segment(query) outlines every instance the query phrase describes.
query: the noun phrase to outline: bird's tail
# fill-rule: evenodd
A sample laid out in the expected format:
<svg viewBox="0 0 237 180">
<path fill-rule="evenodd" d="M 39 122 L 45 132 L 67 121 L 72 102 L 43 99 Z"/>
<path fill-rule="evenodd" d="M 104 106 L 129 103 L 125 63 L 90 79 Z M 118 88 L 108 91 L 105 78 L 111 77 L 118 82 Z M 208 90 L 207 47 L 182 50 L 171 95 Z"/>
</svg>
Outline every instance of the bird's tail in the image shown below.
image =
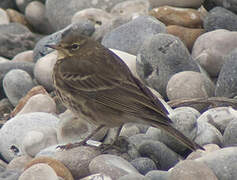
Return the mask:
<svg viewBox="0 0 237 180">
<path fill-rule="evenodd" d="M 180 132 L 170 125 L 162 124 L 158 123 L 160 124 L 153 123 L 153 126 L 159 128 L 163 129 L 169 133 L 170 135 L 174 137 L 187 147 L 191 150 L 194 151 L 198 149 L 204 150 L 204 148 L 198 144 L 193 141 L 192 141 Z"/>
</svg>

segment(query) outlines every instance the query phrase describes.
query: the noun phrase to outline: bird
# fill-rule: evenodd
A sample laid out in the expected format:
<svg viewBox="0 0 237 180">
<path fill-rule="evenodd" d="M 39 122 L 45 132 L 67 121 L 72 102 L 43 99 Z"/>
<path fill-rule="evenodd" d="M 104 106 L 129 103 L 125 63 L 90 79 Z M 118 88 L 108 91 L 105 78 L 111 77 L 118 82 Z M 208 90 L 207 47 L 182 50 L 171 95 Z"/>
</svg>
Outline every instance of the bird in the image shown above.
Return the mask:
<svg viewBox="0 0 237 180">
<path fill-rule="evenodd" d="M 104 46 L 98 41 L 94 40 L 90 37 L 74 32 L 62 33 L 60 42 L 53 44 L 48 44 L 47 47 L 57 50 L 58 54 L 56 62 L 53 68 L 52 76 L 56 94 L 65 106 L 78 116 L 87 121 L 99 127 L 81 142 L 72 144 L 65 149 L 80 146 L 92 137 L 97 131 L 103 127 L 113 128 L 114 127 L 122 127 L 123 124 L 130 122 L 144 124 L 157 128 L 163 129 L 191 150 L 203 149 L 201 146 L 188 138 L 182 133 L 173 127 L 173 122 L 169 117 L 169 113 L 164 105 L 150 90 L 144 83 L 133 75 L 124 61 L 109 49 Z"/>
</svg>

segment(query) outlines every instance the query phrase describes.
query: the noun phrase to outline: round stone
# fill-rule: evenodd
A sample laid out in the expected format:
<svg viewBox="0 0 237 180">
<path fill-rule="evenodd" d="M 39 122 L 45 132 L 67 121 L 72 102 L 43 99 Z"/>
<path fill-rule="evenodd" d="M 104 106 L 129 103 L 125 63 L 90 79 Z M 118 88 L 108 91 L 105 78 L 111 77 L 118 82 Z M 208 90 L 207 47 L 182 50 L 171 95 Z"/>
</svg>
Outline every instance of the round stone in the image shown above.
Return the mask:
<svg viewBox="0 0 237 180">
<path fill-rule="evenodd" d="M 6 74 L 3 80 L 3 85 L 4 91 L 6 95 L 12 104 L 15 106 L 17 105 L 19 100 L 24 96 L 25 96 L 30 89 L 33 88 L 34 84 L 32 79 L 30 75 L 25 71 L 18 69 L 14 69 L 16 70 L 12 70 Z"/>
</svg>

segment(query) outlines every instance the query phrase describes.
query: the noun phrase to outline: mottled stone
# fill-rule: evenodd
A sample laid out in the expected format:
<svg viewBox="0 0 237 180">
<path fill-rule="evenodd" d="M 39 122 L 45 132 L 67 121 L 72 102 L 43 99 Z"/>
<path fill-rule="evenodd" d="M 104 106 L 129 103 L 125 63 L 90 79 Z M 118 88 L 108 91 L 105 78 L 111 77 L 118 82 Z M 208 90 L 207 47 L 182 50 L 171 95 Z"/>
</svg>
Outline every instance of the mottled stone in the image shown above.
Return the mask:
<svg viewBox="0 0 237 180">
<path fill-rule="evenodd" d="M 224 8 L 220 7 L 216 7 L 209 11 L 209 12 L 205 18 L 204 19 L 204 29 L 207 31 L 213 31 L 219 29 L 224 29 L 232 31 L 237 31 L 237 15 L 234 13 Z"/>
<path fill-rule="evenodd" d="M 153 88 L 161 94 L 165 99 L 167 98 L 166 91 L 166 87 L 169 80 L 174 74 L 183 71 L 199 71 L 198 65 L 193 60 L 190 55 L 186 47 L 179 38 L 169 34 L 163 34 L 162 33 L 147 37 L 143 43 L 137 55 L 137 65 L 136 63 L 137 72 L 141 79 L 149 86 Z"/>
<path fill-rule="evenodd" d="M 202 21 L 200 16 L 200 12 L 197 11 L 197 10 L 185 8 L 179 8 L 168 6 L 163 6 L 154 9 L 150 11 L 150 15 L 154 16 L 155 17 L 162 22 L 167 25 L 177 25 L 192 28 L 198 28 L 202 27 Z"/>
</svg>

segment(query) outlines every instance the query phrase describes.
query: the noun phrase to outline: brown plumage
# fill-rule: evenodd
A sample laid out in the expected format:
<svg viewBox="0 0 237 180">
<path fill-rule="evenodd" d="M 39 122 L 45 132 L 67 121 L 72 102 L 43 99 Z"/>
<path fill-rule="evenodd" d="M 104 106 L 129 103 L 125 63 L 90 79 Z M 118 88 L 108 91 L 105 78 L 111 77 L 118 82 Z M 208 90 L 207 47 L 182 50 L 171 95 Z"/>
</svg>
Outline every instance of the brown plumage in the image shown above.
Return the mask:
<svg viewBox="0 0 237 180">
<path fill-rule="evenodd" d="M 164 106 L 141 81 L 134 77 L 125 63 L 116 55 L 111 51 L 103 46 L 98 42 L 84 36 L 76 34 L 71 32 L 63 36 L 61 42 L 56 45 L 50 45 L 50 47 L 58 50 L 58 58 L 53 70 L 53 80 L 57 95 L 58 95 L 67 108 L 71 109 L 75 114 L 82 117 L 86 120 L 97 125 L 103 125 L 109 127 L 113 127 L 120 126 L 125 123 L 131 122 L 147 124 L 155 127 L 163 129 L 173 136 L 193 151 L 202 147 L 190 140 L 172 126 L 172 122 L 168 116 L 168 112 Z"/>
</svg>

